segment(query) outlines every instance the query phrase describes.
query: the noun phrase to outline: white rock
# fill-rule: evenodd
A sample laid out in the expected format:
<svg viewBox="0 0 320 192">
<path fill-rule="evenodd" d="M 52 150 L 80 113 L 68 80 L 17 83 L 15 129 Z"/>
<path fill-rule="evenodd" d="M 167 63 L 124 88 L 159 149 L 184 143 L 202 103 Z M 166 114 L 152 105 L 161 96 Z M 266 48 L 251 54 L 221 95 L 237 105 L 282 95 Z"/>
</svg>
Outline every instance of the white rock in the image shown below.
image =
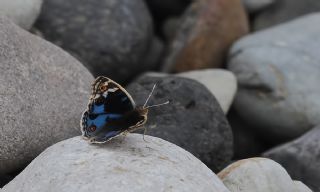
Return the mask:
<svg viewBox="0 0 320 192">
<path fill-rule="evenodd" d="M 300 181 L 293 181 L 296 188 L 297 192 L 312 192 L 312 190 L 303 183 Z"/>
<path fill-rule="evenodd" d="M 206 69 L 202 70 L 197 70 L 186 72 L 175 74 L 178 76 L 187 78 L 195 80 L 201 83 L 207 87 L 210 92 L 214 95 L 221 107 L 225 114 L 227 113 L 232 103 L 236 93 L 237 89 L 237 81 L 235 75 L 231 72 L 227 70 L 219 69 Z M 148 75 L 155 76 L 165 76 L 169 74 L 150 72 L 152 73 L 147 73 Z"/>
<path fill-rule="evenodd" d="M 275 0 L 242 0 L 242 1 L 244 5 L 244 6 L 249 13 L 253 13 L 261 10 L 273 4 L 274 2 L 275 4 Z"/>
<path fill-rule="evenodd" d="M 0 0 L 0 14 L 2 14 L 8 17 L 9 18 L 18 25 L 23 28 L 27 30 L 29 30 L 39 15 L 42 3 L 42 0 Z"/>
<path fill-rule="evenodd" d="M 4 192 L 77 192 L 103 192 L 107 191 L 118 192 L 123 192 L 127 191 L 134 192 L 150 191 L 152 192 L 175 191 L 214 192 L 229 192 L 217 176 L 200 161 L 188 152 L 177 146 L 161 139 L 154 137 L 146 136 L 147 143 L 142 139 L 142 135 L 136 134 L 130 134 L 121 142 L 123 138 L 119 137 L 105 144 L 99 145 L 93 145 L 86 142 L 80 137 L 76 137 L 58 143 L 50 147 L 30 163 L 28 167 L 13 180 L 3 188 Z"/>
<path fill-rule="evenodd" d="M 218 175 L 226 186 L 231 192 L 237 192 L 241 191 L 246 192 L 300 192 L 302 187 L 298 184 L 299 186 L 296 185 L 283 167 L 279 164 L 269 159 L 263 158 L 252 158 L 238 161 L 230 165 L 219 173 Z"/>
<path fill-rule="evenodd" d="M 227 113 L 232 103 L 236 93 L 237 89 L 237 81 L 235 75 L 231 72 L 227 70 L 219 69 L 207 69 L 203 70 L 198 70 L 180 73 L 176 75 L 196 80 L 206 86 L 216 98 L 224 112 L 225 113 Z"/>
</svg>

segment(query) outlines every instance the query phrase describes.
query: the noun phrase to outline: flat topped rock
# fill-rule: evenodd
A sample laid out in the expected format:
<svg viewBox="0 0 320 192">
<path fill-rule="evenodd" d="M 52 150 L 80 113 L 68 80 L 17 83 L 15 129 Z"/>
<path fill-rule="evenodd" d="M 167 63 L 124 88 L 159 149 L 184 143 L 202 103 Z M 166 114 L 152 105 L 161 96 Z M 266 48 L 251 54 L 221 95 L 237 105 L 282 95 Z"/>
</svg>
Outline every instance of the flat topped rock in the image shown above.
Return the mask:
<svg viewBox="0 0 320 192">
<path fill-rule="evenodd" d="M 23 172 L 7 185 L 3 188 L 5 192 L 41 192 L 45 191 L 74 192 L 84 192 L 91 191 L 98 192 L 107 191 L 120 192 L 150 191 L 154 192 L 173 191 L 221 192 L 229 192 L 216 175 L 199 160 L 189 153 L 173 144 L 158 138 L 145 135 L 146 143 L 140 134 L 128 134 L 127 138 L 119 137 L 114 139 L 107 143 L 99 145 L 93 145 L 88 143 L 80 137 L 75 137 L 56 144 L 50 147 L 36 158 Z"/>
</svg>

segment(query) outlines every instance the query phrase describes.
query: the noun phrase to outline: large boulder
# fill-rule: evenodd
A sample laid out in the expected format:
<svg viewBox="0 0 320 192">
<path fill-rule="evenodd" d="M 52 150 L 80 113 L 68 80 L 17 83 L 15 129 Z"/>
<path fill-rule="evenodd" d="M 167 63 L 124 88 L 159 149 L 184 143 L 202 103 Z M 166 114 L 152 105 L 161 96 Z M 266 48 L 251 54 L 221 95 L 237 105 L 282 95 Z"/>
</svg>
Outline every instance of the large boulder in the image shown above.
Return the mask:
<svg viewBox="0 0 320 192">
<path fill-rule="evenodd" d="M 82 64 L 59 48 L 44 40 L 29 33 L 17 26 L 9 20 L 0 16 L 0 116 L 1 129 L 0 140 L 0 175 L 14 171 L 23 167 L 46 148 L 56 142 L 73 136 L 79 134 L 79 120 L 82 112 L 85 108 L 89 94 L 90 84 L 93 80 L 91 75 Z"/>
<path fill-rule="evenodd" d="M 85 192 L 89 191 L 100 192 L 110 191 L 117 192 L 132 192 L 151 191 L 155 192 L 172 191 L 222 192 L 229 192 L 216 175 L 199 160 L 189 153 L 173 144 L 158 138 L 147 136 L 144 138 L 148 141 L 145 142 L 140 134 L 130 134 L 124 139 L 119 137 L 105 144 L 93 145 L 88 143 L 80 137 L 76 137 L 56 144 L 50 147 L 39 156 L 19 175 L 12 181 L 3 188 L 4 192 L 41 192 L 45 191 L 60 192 Z"/>
<path fill-rule="evenodd" d="M 302 181 L 315 191 L 320 191 L 320 129 L 320 125 L 312 130 L 295 140 L 290 142 L 274 148 L 264 153 L 263 155 L 276 161 L 282 165 L 294 179 L 300 180 Z"/>
<path fill-rule="evenodd" d="M 320 86 L 316 86 L 320 83 L 320 56 L 319 52 L 320 46 L 320 14 L 312 14 L 284 24 L 259 32 L 253 34 L 243 38 L 234 45 L 230 53 L 228 67 L 237 77 L 239 88 L 235 101 L 235 107 L 243 119 L 250 123 L 272 141 L 295 138 L 309 130 L 313 127 L 320 123 Z"/>
<path fill-rule="evenodd" d="M 42 3 L 43 0 L 1 0 L 0 3 L 0 14 L 6 16 L 19 26 L 27 30 L 29 30 L 30 29 L 37 18 L 40 12 Z"/>
<path fill-rule="evenodd" d="M 142 76 L 129 85 L 127 90 L 133 97 L 138 105 L 142 105 L 145 101 L 155 83 L 158 85 L 148 105 L 157 104 L 164 102 L 168 100 L 171 102 L 167 105 L 150 109 L 149 112 L 147 126 L 147 134 L 162 138 L 171 142 L 185 149 L 193 154 L 201 160 L 214 171 L 221 170 L 224 166 L 230 162 L 233 154 L 233 143 L 232 132 L 230 127 L 221 108 L 215 98 L 206 87 L 197 81 L 181 77 L 173 76 L 156 76 L 147 74 Z"/>
<path fill-rule="evenodd" d="M 140 64 L 144 62 L 145 55 L 148 55 L 148 50 L 152 50 L 153 35 L 152 20 L 148 10 L 143 0 L 67 0 L 45 0 L 42 11 L 36 24 L 36 26 L 43 34 L 46 39 L 60 46 L 81 60 L 94 76 L 105 75 L 115 80 L 122 82 L 130 79 L 139 73 L 150 68 L 143 68 Z"/>
</svg>

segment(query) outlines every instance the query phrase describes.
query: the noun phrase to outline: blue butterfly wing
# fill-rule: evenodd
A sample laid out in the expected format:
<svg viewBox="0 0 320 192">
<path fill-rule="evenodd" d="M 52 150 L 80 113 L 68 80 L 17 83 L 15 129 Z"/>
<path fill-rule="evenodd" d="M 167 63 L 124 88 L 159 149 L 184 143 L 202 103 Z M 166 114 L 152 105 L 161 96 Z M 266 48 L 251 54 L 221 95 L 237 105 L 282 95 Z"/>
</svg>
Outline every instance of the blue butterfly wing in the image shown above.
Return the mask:
<svg viewBox="0 0 320 192">
<path fill-rule="evenodd" d="M 81 124 L 83 136 L 88 139 L 94 142 L 104 142 L 118 135 L 126 129 L 121 122 L 122 117 L 129 112 L 134 110 L 135 105 L 130 95 L 119 85 L 113 81 L 105 77 L 98 77 L 93 85 L 93 89 L 91 97 L 95 99 L 91 99 L 88 105 L 88 109 L 84 113 L 82 117 Z M 107 85 L 104 91 L 99 91 L 102 85 Z"/>
</svg>

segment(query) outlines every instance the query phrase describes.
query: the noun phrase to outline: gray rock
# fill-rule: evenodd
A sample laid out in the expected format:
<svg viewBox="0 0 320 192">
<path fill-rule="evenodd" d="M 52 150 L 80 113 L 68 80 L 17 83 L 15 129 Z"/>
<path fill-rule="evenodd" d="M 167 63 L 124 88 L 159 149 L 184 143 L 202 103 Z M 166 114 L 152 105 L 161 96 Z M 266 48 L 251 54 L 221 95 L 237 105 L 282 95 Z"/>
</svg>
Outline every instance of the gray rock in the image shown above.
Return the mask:
<svg viewBox="0 0 320 192">
<path fill-rule="evenodd" d="M 251 158 L 238 161 L 230 165 L 219 173 L 218 175 L 223 182 L 226 186 L 231 192 L 237 192 L 241 191 L 248 192 L 305 192 L 305 187 L 302 191 L 300 186 L 296 186 L 296 181 L 292 181 L 286 170 L 277 163 L 269 159 L 261 158 Z"/>
<path fill-rule="evenodd" d="M 0 174 L 0 190 L 1 192 L 1 187 L 2 187 L 14 178 L 14 177 L 10 175 L 8 175 L 4 174 L 6 175 Z"/>
<path fill-rule="evenodd" d="M 233 101 L 237 88 L 237 84 L 235 76 L 229 71 L 221 69 L 204 69 L 202 70 L 195 70 L 187 72 L 179 73 L 175 74 L 175 76 L 182 77 L 195 80 L 202 84 L 210 91 L 212 95 L 214 95 L 221 108 L 226 115 Z M 144 75 L 159 77 L 163 77 L 172 76 L 172 75 L 165 73 L 153 72 L 149 72 Z"/>
<path fill-rule="evenodd" d="M 264 156 L 272 159 L 284 166 L 293 178 L 302 181 L 311 188 L 315 191 L 320 191 L 320 137 L 320 125 L 316 128 L 315 128 L 299 138 L 293 141 L 277 147 L 268 151 L 264 153 Z"/>
<path fill-rule="evenodd" d="M 143 0 L 93 0 L 89 1 L 85 0 L 46 0 L 43 5 L 43 9 L 35 26 L 42 31 L 46 39 L 60 46 L 81 60 L 94 76 L 105 75 L 115 80 L 122 82 L 130 79 L 144 70 L 141 65 L 147 52 L 150 48 L 153 37 L 152 22 L 151 17 Z"/>
<path fill-rule="evenodd" d="M 242 1 L 244 5 L 244 6 L 249 13 L 255 13 L 264 9 L 275 3 L 275 0 L 242 0 Z"/>
<path fill-rule="evenodd" d="M 90 85 L 93 79 L 89 72 L 76 60 L 59 48 L 23 30 L 6 18 L 0 17 L 0 120 L 1 124 L 0 145 L 0 171 L 1 175 L 14 171 L 24 166 L 46 148 L 56 142 L 69 137 L 79 134 L 79 121 L 82 111 L 86 106 L 89 93 Z"/>
<path fill-rule="evenodd" d="M 247 158 L 260 156 L 263 152 L 270 148 L 271 148 L 270 144 L 266 142 L 262 136 L 255 132 L 253 127 L 252 127 L 241 118 L 239 116 L 236 111 L 232 107 L 231 109 L 228 113 L 228 121 L 232 129 L 234 141 L 234 154 L 233 159 L 237 160 Z"/>
<path fill-rule="evenodd" d="M 149 136 L 146 136 L 147 143 L 142 139 L 142 135 L 138 134 L 130 134 L 121 142 L 122 138 L 117 138 L 107 143 L 98 145 L 91 145 L 79 137 L 76 137 L 56 144 L 50 147 L 39 156 L 19 175 L 16 178 L 3 188 L 4 192 L 41 192 L 45 191 L 50 192 L 85 192 L 89 191 L 100 192 L 110 191 L 117 192 L 132 192 L 151 191 L 155 192 L 172 191 L 222 192 L 229 192 L 215 174 L 200 161 L 192 155 L 179 147 L 161 139 Z"/>
<path fill-rule="evenodd" d="M 295 138 L 320 123 L 320 87 L 316 85 L 320 82 L 320 57 L 319 52 L 320 46 L 320 14 L 312 14 L 276 27 L 252 34 L 242 39 L 235 44 L 230 52 L 228 68 L 235 74 L 238 80 L 239 89 L 235 101 L 235 107 L 240 115 L 248 122 L 261 131 L 270 140 Z"/>
<path fill-rule="evenodd" d="M 219 105 L 214 97 L 206 87 L 198 82 L 193 80 L 174 76 L 157 76 L 144 75 L 129 85 L 127 90 L 131 93 L 137 104 L 142 105 L 150 92 L 154 84 L 157 83 L 157 87 L 153 96 L 150 101 L 149 105 L 165 102 L 167 100 L 172 101 L 167 105 L 150 109 L 149 112 L 147 126 L 148 124 L 147 134 L 159 137 L 174 143 L 190 152 L 200 159 L 214 171 L 221 170 L 231 160 L 233 152 L 233 142 L 231 129 Z"/>
<path fill-rule="evenodd" d="M 1 14 L 6 16 L 19 26 L 27 30 L 29 30 L 30 29 L 37 18 L 40 12 L 41 7 L 42 3 L 42 0 L 1 0 L 0 3 L 0 12 Z"/>
<path fill-rule="evenodd" d="M 255 30 L 259 30 L 267 28 L 277 24 L 292 20 L 300 16 L 315 12 L 319 12 L 320 10 L 320 1 L 316 0 L 306 0 L 300 1 L 302 0 L 276 0 L 276 2 L 269 8 L 260 13 L 256 16 L 254 18 L 253 26 Z"/>
<path fill-rule="evenodd" d="M 157 69 L 160 68 L 161 61 L 164 51 L 164 42 L 158 38 L 156 37 L 154 37 L 152 42 L 148 50 L 148 53 L 146 53 L 143 61 L 139 68 L 144 70 L 140 71 L 152 71 Z"/>
</svg>

